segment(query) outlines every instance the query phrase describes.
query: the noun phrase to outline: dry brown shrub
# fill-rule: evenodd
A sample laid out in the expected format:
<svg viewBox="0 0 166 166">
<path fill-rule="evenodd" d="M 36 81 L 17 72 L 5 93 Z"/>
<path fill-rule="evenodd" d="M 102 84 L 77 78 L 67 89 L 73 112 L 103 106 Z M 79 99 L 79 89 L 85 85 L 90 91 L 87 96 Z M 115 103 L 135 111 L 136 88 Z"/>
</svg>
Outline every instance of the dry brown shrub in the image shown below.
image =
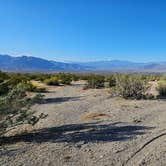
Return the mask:
<svg viewBox="0 0 166 166">
<path fill-rule="evenodd" d="M 108 115 L 104 113 L 96 112 L 94 113 L 89 113 L 81 116 L 81 119 L 87 120 L 88 119 L 99 119 L 103 117 L 108 117 Z"/>
</svg>

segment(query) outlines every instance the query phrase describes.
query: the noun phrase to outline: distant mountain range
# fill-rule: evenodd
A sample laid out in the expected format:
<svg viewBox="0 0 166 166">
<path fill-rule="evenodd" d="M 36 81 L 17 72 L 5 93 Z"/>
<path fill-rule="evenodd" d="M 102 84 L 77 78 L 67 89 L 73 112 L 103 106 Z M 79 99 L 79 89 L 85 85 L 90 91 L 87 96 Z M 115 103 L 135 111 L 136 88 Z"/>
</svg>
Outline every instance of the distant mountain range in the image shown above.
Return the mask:
<svg viewBox="0 0 166 166">
<path fill-rule="evenodd" d="M 0 55 L 0 70 L 12 72 L 47 72 L 72 71 L 79 71 L 86 70 L 86 67 L 78 64 L 71 63 L 67 63 L 52 61 L 47 60 L 35 57 L 24 56 L 18 57 L 14 57 L 7 55 Z M 87 69 L 88 71 L 88 68 Z"/>
<path fill-rule="evenodd" d="M 4 71 L 13 72 L 166 72 L 166 62 L 158 62 L 150 63 L 152 62 L 146 63 L 139 63 L 127 61 L 121 61 L 117 60 L 107 61 L 86 62 L 65 63 L 63 62 L 51 61 L 35 57 L 23 56 L 19 57 L 15 57 L 7 55 L 0 55 L 0 70 Z"/>
</svg>

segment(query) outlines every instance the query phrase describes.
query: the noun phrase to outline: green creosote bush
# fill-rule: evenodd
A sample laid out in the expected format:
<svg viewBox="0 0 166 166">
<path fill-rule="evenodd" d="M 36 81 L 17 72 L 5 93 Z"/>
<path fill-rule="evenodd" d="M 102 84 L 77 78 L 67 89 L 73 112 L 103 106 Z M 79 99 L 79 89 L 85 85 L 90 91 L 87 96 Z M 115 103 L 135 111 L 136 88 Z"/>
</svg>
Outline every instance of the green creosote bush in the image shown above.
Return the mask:
<svg viewBox="0 0 166 166">
<path fill-rule="evenodd" d="M 28 83 L 24 83 L 27 87 L 27 91 L 32 92 L 36 92 L 41 93 L 46 91 L 46 88 L 42 87 L 38 87 L 34 86 L 31 82 L 26 82 Z"/>
<path fill-rule="evenodd" d="M 9 92 L 9 90 L 16 86 L 17 84 L 22 83 L 27 83 L 28 80 L 27 79 L 24 75 L 18 74 L 11 74 L 7 75 L 5 72 L 3 75 L 3 80 L 0 82 L 0 96 L 5 94 Z M 0 74 L 1 75 L 2 77 L 2 74 Z"/>
<path fill-rule="evenodd" d="M 105 77 L 101 75 L 89 75 L 87 82 L 87 84 L 85 88 L 83 89 L 90 88 L 103 88 L 104 86 L 105 81 Z"/>
<path fill-rule="evenodd" d="M 142 80 L 141 79 L 139 75 L 130 75 L 120 74 L 116 76 L 116 84 L 115 91 L 117 95 L 122 97 L 126 99 L 140 99 L 145 98 L 145 94 L 147 87 L 146 81 Z"/>
<path fill-rule="evenodd" d="M 114 75 L 110 75 L 107 79 L 106 81 L 108 82 L 110 88 L 111 87 L 115 87 L 116 85 L 116 76 Z"/>
<path fill-rule="evenodd" d="M 4 81 L 9 79 L 9 78 L 8 74 L 1 71 L 0 72 L 0 83 L 4 82 Z"/>
<path fill-rule="evenodd" d="M 9 90 L 8 81 L 3 81 L 5 82 L 1 82 L 0 85 L 0 96 L 4 95 L 4 94 L 8 93 Z"/>
<path fill-rule="evenodd" d="M 87 81 L 89 77 L 89 75 L 88 75 L 82 74 L 84 75 L 80 75 L 80 80 L 83 80 Z"/>
<path fill-rule="evenodd" d="M 53 77 L 52 77 L 48 79 L 47 79 L 43 81 L 48 85 L 53 85 L 58 86 L 59 84 L 59 79 L 55 76 Z"/>
<path fill-rule="evenodd" d="M 159 94 L 159 97 L 166 97 L 166 81 L 159 81 L 158 84 L 157 90 Z"/>
<path fill-rule="evenodd" d="M 72 81 L 72 75 L 68 73 L 59 73 L 58 76 L 59 79 L 61 84 L 68 85 L 70 85 Z"/>
<path fill-rule="evenodd" d="M 13 83 L 11 80 L 7 80 L 1 83 L 0 84 L 0 96 L 3 95 L 7 94 L 7 93 L 18 84 L 19 84 L 19 81 L 16 85 L 16 82 Z M 29 81 L 25 82 L 23 81 L 22 83 L 20 80 L 20 83 L 24 84 L 27 88 L 27 91 L 34 92 L 36 92 L 41 93 L 46 91 L 46 89 L 42 87 L 40 88 L 41 87 L 37 87 L 31 84 Z"/>
<path fill-rule="evenodd" d="M 73 81 L 79 81 L 80 77 L 78 75 L 74 74 L 71 75 Z"/>
<path fill-rule="evenodd" d="M 49 79 L 54 75 L 50 74 L 36 74 L 34 75 L 33 76 L 33 80 L 40 81 L 44 82 L 44 80 Z"/>
<path fill-rule="evenodd" d="M 9 91 L 7 95 L 0 97 L 0 136 L 3 135 L 8 127 L 12 127 L 25 123 L 29 123 L 33 125 L 40 119 L 32 114 L 34 114 L 34 112 L 29 110 L 31 109 L 30 108 L 33 104 L 42 100 L 43 96 L 39 95 L 39 94 L 35 96 L 32 98 L 27 98 L 26 93 L 28 89 L 28 87 L 23 83 L 18 83 L 14 88 Z"/>
</svg>

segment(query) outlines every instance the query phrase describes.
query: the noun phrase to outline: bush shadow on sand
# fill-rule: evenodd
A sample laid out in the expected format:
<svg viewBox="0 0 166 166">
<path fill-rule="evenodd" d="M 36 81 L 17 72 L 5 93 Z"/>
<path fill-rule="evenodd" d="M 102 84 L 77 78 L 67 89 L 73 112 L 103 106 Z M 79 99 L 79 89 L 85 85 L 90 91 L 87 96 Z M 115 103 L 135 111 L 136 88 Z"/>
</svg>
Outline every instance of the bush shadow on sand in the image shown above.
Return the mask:
<svg viewBox="0 0 166 166">
<path fill-rule="evenodd" d="M 52 104 L 65 102 L 70 101 L 75 101 L 82 100 L 80 98 L 82 97 L 79 96 L 77 97 L 63 97 L 51 98 L 47 98 L 43 99 L 42 105 L 43 104 Z"/>
<path fill-rule="evenodd" d="M 137 136 L 145 134 L 148 130 L 152 129 L 154 127 L 149 127 L 137 125 L 125 125 L 121 122 L 116 122 L 118 123 L 104 124 L 93 123 L 75 124 L 71 124 L 63 125 L 58 127 L 46 128 L 38 130 L 33 131 L 35 132 L 12 136 L 8 137 L 1 137 L 0 140 L 0 144 L 3 145 L 8 144 L 12 144 L 23 141 L 25 142 L 32 143 L 41 143 L 46 142 L 61 143 L 65 142 L 70 143 L 77 143 L 81 141 L 85 143 L 95 143 L 102 142 L 121 141 L 125 141 L 129 139 L 132 139 Z"/>
</svg>

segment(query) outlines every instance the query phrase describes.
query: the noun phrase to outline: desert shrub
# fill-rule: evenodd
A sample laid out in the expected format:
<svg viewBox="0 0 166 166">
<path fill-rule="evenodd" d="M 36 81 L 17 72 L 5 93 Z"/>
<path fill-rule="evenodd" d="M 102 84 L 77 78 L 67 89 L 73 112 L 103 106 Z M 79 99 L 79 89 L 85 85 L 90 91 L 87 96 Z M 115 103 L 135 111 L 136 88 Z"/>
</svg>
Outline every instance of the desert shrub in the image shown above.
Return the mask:
<svg viewBox="0 0 166 166">
<path fill-rule="evenodd" d="M 44 82 L 48 85 L 57 85 L 55 86 L 59 85 L 59 81 L 57 77 L 55 76 L 53 77 L 52 77 L 48 79 L 44 80 Z"/>
<path fill-rule="evenodd" d="M 31 83 L 29 82 L 26 83 L 24 83 L 27 88 L 27 91 L 34 92 L 36 92 L 34 91 L 38 88 Z"/>
<path fill-rule="evenodd" d="M 159 80 L 157 81 L 161 80 L 159 81 L 166 81 L 166 74 L 165 73 L 161 75 Z"/>
<path fill-rule="evenodd" d="M 9 79 L 9 75 L 6 73 L 0 71 L 0 83 L 4 82 L 5 80 Z"/>
<path fill-rule="evenodd" d="M 90 75 L 88 78 L 87 83 L 87 87 L 90 88 L 100 88 L 104 87 L 105 77 L 101 75 Z"/>
<path fill-rule="evenodd" d="M 37 81 L 42 81 L 42 82 L 46 80 L 47 79 L 49 79 L 54 75 L 50 74 L 37 74 L 35 75 L 34 75 L 30 78 L 34 77 L 32 78 Z"/>
<path fill-rule="evenodd" d="M 109 85 L 109 87 L 113 87 L 116 86 L 116 79 L 115 75 L 110 75 L 107 79 L 107 81 Z"/>
<path fill-rule="evenodd" d="M 78 81 L 80 78 L 78 75 L 74 74 L 71 75 L 73 81 Z"/>
<path fill-rule="evenodd" d="M 143 98 L 147 87 L 146 86 L 146 81 L 141 80 L 139 75 L 117 75 L 116 78 L 116 94 L 123 97 L 124 98 L 129 99 L 127 98 L 135 99 L 139 99 Z"/>
<path fill-rule="evenodd" d="M 160 97 L 166 97 L 166 81 L 162 81 L 158 82 L 158 85 L 157 90 L 159 94 Z"/>
<path fill-rule="evenodd" d="M 39 93 L 37 93 L 34 97 L 29 99 L 29 101 L 31 104 L 32 105 L 36 103 L 40 104 L 43 103 L 44 103 L 44 98 L 43 100 L 44 95 Z"/>
<path fill-rule="evenodd" d="M 1 82 L 0 85 L 0 96 L 5 94 L 8 93 L 9 90 L 8 81 L 3 81 L 5 82 Z"/>
<path fill-rule="evenodd" d="M 9 75 L 8 74 L 0 71 L 0 96 L 8 92 L 9 88 L 8 87 L 7 81 L 8 83 Z"/>
<path fill-rule="evenodd" d="M 28 88 L 25 84 L 21 83 L 19 83 L 12 90 L 11 89 L 7 95 L 0 98 L 0 136 L 5 132 L 8 127 L 11 127 L 16 126 L 23 123 L 30 123 L 34 125 L 37 121 L 38 118 L 33 115 L 34 112 L 30 111 L 30 109 L 31 105 L 35 103 L 36 101 L 41 100 L 42 96 L 35 96 L 34 98 L 28 99 L 26 96 L 26 92 Z"/>
<path fill-rule="evenodd" d="M 29 81 L 25 81 L 20 79 L 18 80 L 19 79 L 14 80 L 16 79 L 12 80 L 10 79 L 8 80 L 3 81 L 5 82 L 0 83 L 0 96 L 3 95 L 7 94 L 10 90 L 16 86 L 17 86 L 17 84 L 21 83 L 25 85 L 27 87 L 27 91 L 34 92 L 39 92 L 37 93 L 45 92 L 45 88 L 35 87 L 37 86 L 32 85 Z"/>
<path fill-rule="evenodd" d="M 13 74 L 9 76 L 11 77 L 10 78 L 8 84 L 11 88 L 15 86 L 20 83 L 26 83 L 30 80 L 25 76 L 20 74 Z"/>
<path fill-rule="evenodd" d="M 146 75 L 148 81 L 158 81 L 163 78 L 162 77 L 162 76 L 158 74 L 150 74 Z"/>
<path fill-rule="evenodd" d="M 36 92 L 41 93 L 46 91 L 46 88 L 42 87 L 38 87 L 34 85 L 30 82 L 25 82 L 27 83 L 24 83 L 27 88 L 27 91 L 32 92 Z"/>
<path fill-rule="evenodd" d="M 82 74 L 84 75 L 80 75 L 80 79 L 83 80 L 87 81 L 89 79 L 90 75 L 88 75 Z"/>
<path fill-rule="evenodd" d="M 44 87 L 36 87 L 33 92 L 41 93 L 45 93 L 46 92 L 46 88 Z"/>
<path fill-rule="evenodd" d="M 72 75 L 67 73 L 59 73 L 58 76 L 59 79 L 61 84 L 68 85 L 70 85 L 72 81 Z"/>
<path fill-rule="evenodd" d="M 31 80 L 41 81 L 42 82 L 47 79 L 51 78 L 53 75 L 54 74 L 45 74 L 39 73 L 31 74 L 27 73 L 29 74 L 21 74 L 24 75 L 27 79 L 28 77 L 29 82 Z"/>
</svg>

